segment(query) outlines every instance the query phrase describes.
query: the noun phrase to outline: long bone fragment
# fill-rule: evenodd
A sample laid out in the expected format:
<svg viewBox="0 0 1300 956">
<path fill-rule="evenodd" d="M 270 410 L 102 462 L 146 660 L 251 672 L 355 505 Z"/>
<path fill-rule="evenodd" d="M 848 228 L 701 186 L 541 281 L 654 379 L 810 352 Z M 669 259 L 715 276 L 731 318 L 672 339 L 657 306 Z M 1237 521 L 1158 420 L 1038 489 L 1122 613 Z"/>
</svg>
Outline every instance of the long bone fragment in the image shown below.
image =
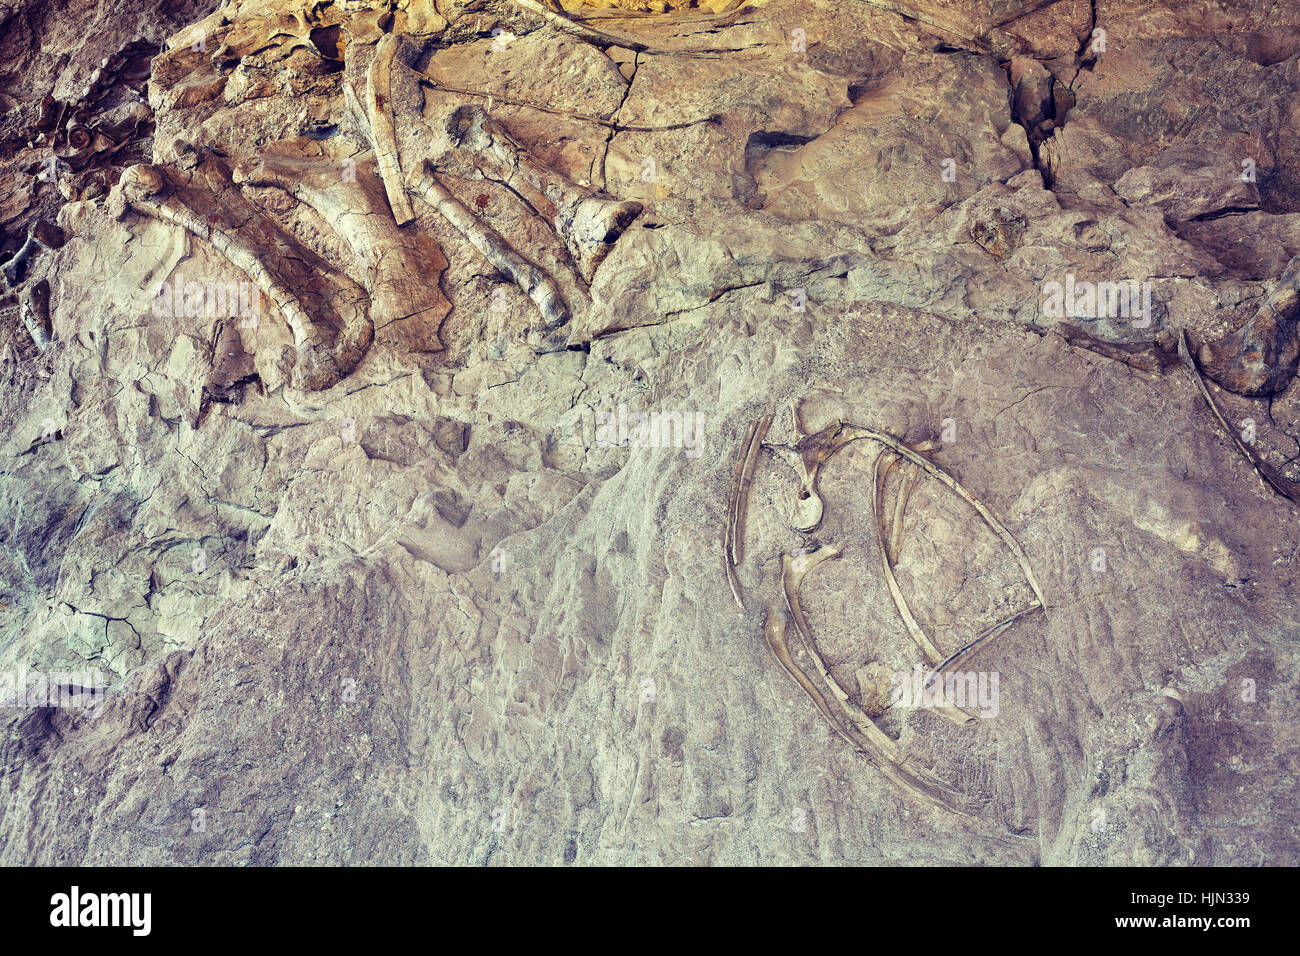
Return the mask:
<svg viewBox="0 0 1300 956">
<path fill-rule="evenodd" d="M 452 113 L 449 132 L 452 142 L 490 155 L 507 171 L 506 185 L 520 193 L 528 193 L 565 243 L 584 281 L 590 283 L 597 269 L 623 231 L 644 209 L 640 202 L 619 200 L 601 195 L 594 190 L 580 186 L 538 160 L 499 123 L 478 106 L 462 106 Z"/>
<path fill-rule="evenodd" d="M 891 564 L 896 564 L 901 547 L 906 511 L 910 498 L 921 473 L 915 464 L 908 462 L 904 471 L 890 524 L 889 538 L 886 553 Z M 885 475 L 885 482 L 899 459 L 892 456 Z M 918 443 L 915 450 L 922 451 L 932 450 Z M 925 446 L 932 445 L 927 442 Z"/>
<path fill-rule="evenodd" d="M 736 469 L 729 498 L 728 520 L 724 540 L 724 563 L 733 595 L 739 607 L 744 610 L 742 594 L 735 568 L 743 559 L 744 535 L 750 489 L 752 485 L 754 469 L 763 440 L 772 421 L 772 416 L 768 415 L 748 425 L 738 453 Z"/>
<path fill-rule="evenodd" d="M 276 143 L 254 158 L 234 168 L 233 179 L 241 184 L 278 186 L 317 211 L 346 243 L 365 273 L 360 279 L 370 296 L 370 317 L 377 331 L 398 320 L 420 315 L 420 327 L 432 329 L 428 340 L 407 342 L 412 349 L 428 351 L 442 348 L 436 334 L 438 324 L 451 310 L 437 280 L 448 264 L 436 240 L 419 233 L 400 229 L 390 214 L 384 184 L 373 175 L 370 153 L 344 159 L 327 154 L 318 142 L 299 138 Z"/>
<path fill-rule="evenodd" d="M 1244 444 L 1222 414 L 1206 386 L 1196 362 L 1190 353 L 1184 332 L 1180 330 L 1177 348 L 1179 358 L 1191 377 L 1221 432 L 1232 444 L 1249 465 L 1266 488 L 1292 501 L 1300 501 L 1300 490 L 1276 474 Z"/>
<path fill-rule="evenodd" d="M 179 226 L 210 243 L 234 265 L 246 273 L 281 311 L 292 333 L 297 354 L 291 371 L 291 385 L 302 390 L 320 390 L 334 385 L 357 365 L 372 340 L 373 326 L 366 314 L 366 294 L 358 285 L 296 242 L 275 222 L 242 197 L 223 164 L 211 155 L 201 157 L 188 178 L 173 181 L 161 167 L 138 165 L 125 170 L 120 184 L 123 198 L 138 212 Z"/>
<path fill-rule="evenodd" d="M 924 686 L 927 688 L 937 681 L 943 681 L 948 673 L 960 662 L 967 660 L 980 649 L 988 644 L 993 638 L 1006 631 L 1010 626 L 1040 607 L 1038 601 L 1032 601 L 1029 605 L 1002 621 L 988 628 L 966 645 L 956 651 L 937 666 L 926 679 Z"/>
<path fill-rule="evenodd" d="M 556 282 L 546 271 L 517 253 L 497 231 L 477 218 L 447 190 L 435 176 L 432 166 L 426 162 L 423 174 L 413 185 L 416 194 L 446 218 L 496 269 L 516 283 L 534 303 L 543 317 L 546 328 L 552 329 L 569 320 L 570 313 Z"/>
<path fill-rule="evenodd" d="M 374 57 L 367 71 L 362 106 L 369 134 L 394 220 L 400 227 L 415 218 L 404 186 L 391 103 L 392 69 L 400 38 L 395 34 L 385 34 L 377 43 Z"/>
<path fill-rule="evenodd" d="M 39 350 L 43 351 L 50 344 L 49 283 L 45 278 L 23 289 L 20 299 L 20 314 L 21 320 Z"/>
<path fill-rule="evenodd" d="M 941 662 L 944 656 L 932 643 L 912 615 L 895 577 L 889 554 L 889 543 L 886 535 L 883 511 L 884 505 L 884 485 L 880 471 L 880 461 L 888 453 L 882 450 L 874 459 L 872 469 L 872 495 L 874 522 L 876 527 L 878 543 L 881 551 L 883 575 L 892 598 L 910 636 L 925 656 L 927 663 L 933 666 Z"/>
<path fill-rule="evenodd" d="M 23 281 L 31 262 L 43 252 L 59 248 L 65 242 L 61 228 L 41 219 L 32 226 L 23 244 L 1 268 L 10 287 L 16 287 Z"/>
<path fill-rule="evenodd" d="M 971 801 L 925 769 L 918 766 L 869 718 L 862 717 L 860 723 L 829 700 L 816 680 L 797 664 L 785 636 L 786 624 L 785 609 L 773 603 L 766 610 L 764 629 L 766 643 L 777 660 L 813 701 L 818 710 L 834 731 L 877 767 L 890 780 L 930 804 L 963 815 L 971 815 Z"/>
</svg>

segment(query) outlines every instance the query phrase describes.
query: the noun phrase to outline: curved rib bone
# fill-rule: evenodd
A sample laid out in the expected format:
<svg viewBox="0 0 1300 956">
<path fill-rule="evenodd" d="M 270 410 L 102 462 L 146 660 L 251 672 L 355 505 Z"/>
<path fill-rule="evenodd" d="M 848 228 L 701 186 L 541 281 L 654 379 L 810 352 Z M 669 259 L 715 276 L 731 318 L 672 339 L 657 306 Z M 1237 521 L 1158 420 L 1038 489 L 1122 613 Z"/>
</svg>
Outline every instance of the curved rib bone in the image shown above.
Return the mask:
<svg viewBox="0 0 1300 956">
<path fill-rule="evenodd" d="M 255 282 L 277 306 L 292 331 L 297 353 L 290 381 L 296 389 L 319 390 L 334 385 L 357 365 L 372 340 L 373 327 L 366 313 L 366 292 L 295 241 L 275 222 L 242 197 L 223 164 L 210 155 L 202 157 L 186 182 L 175 181 L 159 166 L 132 166 L 123 173 L 121 187 L 124 198 L 136 211 L 179 226 L 208 241 Z"/>
<path fill-rule="evenodd" d="M 867 717 L 854 718 L 831 703 L 811 675 L 797 665 L 785 637 L 785 611 L 778 605 L 769 605 L 765 616 L 764 629 L 766 643 L 779 662 L 813 701 L 818 710 L 831 727 L 891 780 L 932 805 L 964 815 L 971 814 L 970 799 L 953 790 L 941 780 L 923 768 L 916 766 L 896 744 Z"/>
<path fill-rule="evenodd" d="M 749 424 L 741 446 L 729 501 L 728 521 L 724 538 L 724 562 L 729 583 L 738 606 L 743 610 L 744 606 L 740 585 L 734 569 L 743 559 L 744 533 L 750 488 L 752 484 L 753 472 L 762 443 L 773 417 L 769 415 Z"/>
<path fill-rule="evenodd" d="M 498 232 L 478 219 L 446 189 L 434 174 L 432 166 L 426 162 L 424 173 L 414 185 L 416 194 L 441 214 L 497 269 L 513 281 L 534 303 L 543 316 L 545 327 L 551 329 L 563 324 L 571 316 L 554 279 L 540 267 L 518 254 Z"/>
</svg>

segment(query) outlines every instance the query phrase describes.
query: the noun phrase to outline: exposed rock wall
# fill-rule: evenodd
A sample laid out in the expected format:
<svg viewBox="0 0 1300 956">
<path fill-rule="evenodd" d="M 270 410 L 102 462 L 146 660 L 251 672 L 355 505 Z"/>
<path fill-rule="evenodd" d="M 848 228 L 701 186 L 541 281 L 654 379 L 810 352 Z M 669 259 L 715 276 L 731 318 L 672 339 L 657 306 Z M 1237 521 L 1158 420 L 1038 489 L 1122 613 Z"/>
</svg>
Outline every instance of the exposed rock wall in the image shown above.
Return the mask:
<svg viewBox="0 0 1300 956">
<path fill-rule="evenodd" d="M 1227 423 L 1282 492 L 1300 479 L 1294 256 L 1300 254 L 1300 15 L 1285 2 L 810 2 L 646 6 L 654 17 L 568 7 L 580 31 L 513 3 L 231 2 L 59 8 L 18 1 L 0 13 L 5 144 L 0 159 L 9 294 L 0 304 L 0 671 L 101 676 L 97 707 L 0 707 L 0 859 L 2 863 L 841 863 L 1255 864 L 1297 861 L 1297 504 L 1266 486 L 1220 430 L 1177 351 L 1179 333 Z M 793 403 L 806 433 L 842 420 L 896 436 L 958 479 L 1023 546 L 1048 604 L 1010 624 L 962 667 L 997 679 L 996 710 L 960 727 L 931 710 L 890 706 L 891 678 L 923 663 L 883 578 L 869 440 L 846 445 L 821 468 L 822 522 L 808 535 L 790 528 L 798 482 L 772 446 L 757 452 L 734 601 L 723 563 L 728 498 L 747 425 L 772 414 L 768 446 L 794 443 Z M 970 505 L 933 477 L 920 477 L 903 510 L 892 571 L 920 627 L 946 656 L 1035 598 L 1013 554 Z M 963 815 L 919 799 L 838 735 L 764 642 L 764 620 L 783 615 L 782 555 L 840 549 L 806 576 L 800 599 L 834 690 L 971 810 Z M 59 231 L 8 269 L 38 221 Z M 103 58 L 123 50 L 121 71 L 89 78 Z M 891 515 L 905 468 L 884 481 Z"/>
</svg>

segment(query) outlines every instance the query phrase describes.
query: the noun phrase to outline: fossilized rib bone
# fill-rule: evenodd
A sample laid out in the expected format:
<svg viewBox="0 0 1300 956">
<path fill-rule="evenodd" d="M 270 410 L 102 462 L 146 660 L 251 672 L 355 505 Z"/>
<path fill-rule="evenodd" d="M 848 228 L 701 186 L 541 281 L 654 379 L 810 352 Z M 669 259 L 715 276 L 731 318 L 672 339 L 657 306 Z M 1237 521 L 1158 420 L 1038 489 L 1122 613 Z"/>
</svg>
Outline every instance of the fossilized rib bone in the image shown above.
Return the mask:
<svg viewBox="0 0 1300 956">
<path fill-rule="evenodd" d="M 850 711 L 858 711 L 864 719 L 870 720 L 869 715 L 855 702 L 851 699 L 831 673 L 820 648 L 816 641 L 802 607 L 800 589 L 804 578 L 815 568 L 826 560 L 839 557 L 840 553 L 837 548 L 828 545 L 809 555 L 805 554 L 793 558 L 789 555 L 782 555 L 782 585 L 787 607 L 811 657 L 815 660 L 826 684 L 840 701 L 841 705 Z M 933 708 L 936 712 L 958 724 L 972 723 L 975 717 L 958 708 L 944 705 Z M 938 663 L 941 657 L 936 650 L 931 663 Z"/>
<path fill-rule="evenodd" d="M 816 478 L 821 465 L 842 446 L 852 441 L 865 438 L 881 443 L 901 457 L 915 464 L 928 474 L 939 480 L 970 504 L 985 522 L 1004 542 L 1018 561 L 1045 614 L 1047 610 L 1046 602 L 1028 559 L 1017 541 L 995 516 L 949 473 L 889 434 L 838 420 L 813 435 L 804 433 L 800 424 L 797 409 L 791 408 L 798 438 L 794 446 L 764 443 L 794 467 L 799 476 L 801 487 L 793 509 L 791 524 L 796 531 L 809 532 L 819 526 L 824 507 L 816 489 Z"/>
<path fill-rule="evenodd" d="M 868 718 L 860 718 L 862 726 L 850 715 L 832 704 L 813 677 L 798 666 L 785 637 L 785 610 L 778 605 L 768 605 L 763 630 L 767 645 L 779 662 L 813 701 L 818 710 L 834 730 L 874 764 L 892 781 L 931 804 L 964 815 L 971 815 L 970 799 L 953 790 L 937 777 L 912 762 L 893 741 Z"/>
<path fill-rule="evenodd" d="M 908 462 L 903 475 L 890 524 L 890 530 L 886 552 L 891 565 L 896 564 L 901 547 L 906 509 L 912 492 L 920 475 L 920 470 L 914 463 Z M 885 474 L 885 482 L 899 459 L 891 455 L 891 460 Z M 929 451 L 932 443 L 927 442 L 916 446 L 917 451 Z"/>
<path fill-rule="evenodd" d="M 395 34 L 385 34 L 378 42 L 374 57 L 367 72 L 363 106 L 371 140 L 394 219 L 399 226 L 410 222 L 414 216 L 404 185 L 391 105 L 391 78 L 393 62 L 398 48 L 399 40 Z"/>
<path fill-rule="evenodd" d="M 570 314 L 557 283 L 546 271 L 517 253 L 497 231 L 477 218 L 438 181 L 430 164 L 426 163 L 424 172 L 414 185 L 416 193 L 442 215 L 497 269 L 517 284 L 539 309 L 547 329 L 558 327 L 569 319 Z"/>
<path fill-rule="evenodd" d="M 1189 373 L 1199 392 L 1212 414 L 1219 429 L 1251 467 L 1266 488 L 1292 501 L 1300 501 L 1300 490 L 1276 474 L 1245 445 L 1223 416 L 1205 384 L 1198 367 L 1188 348 L 1185 332 L 1180 331 L 1177 347 L 1179 358 Z"/>
<path fill-rule="evenodd" d="M 275 222 L 242 197 L 224 165 L 212 155 L 204 155 L 187 179 L 156 166 L 132 166 L 123 173 L 121 185 L 123 198 L 138 212 L 178 225 L 209 242 L 255 282 L 280 310 L 293 334 L 297 354 L 290 377 L 294 387 L 308 391 L 331 387 L 355 367 L 372 341 L 373 326 L 366 314 L 366 294 L 358 285 L 296 242 Z"/>
<path fill-rule="evenodd" d="M 568 249 L 583 280 L 589 283 L 616 240 L 644 207 L 637 201 L 623 201 L 599 195 L 596 191 L 580 186 L 538 160 L 499 123 L 493 120 L 479 107 L 466 105 L 455 110 L 450 118 L 449 133 L 453 143 L 491 155 L 507 172 L 506 184 L 517 192 L 528 194 L 533 203 L 551 222 Z"/>
<path fill-rule="evenodd" d="M 878 542 L 881 551 L 883 575 L 892 598 L 910 636 L 923 653 L 928 664 L 932 666 L 939 664 L 944 657 L 928 638 L 911 613 L 894 575 L 889 553 L 889 543 L 885 533 L 884 504 L 884 489 L 879 466 L 882 459 L 887 453 L 882 449 L 874 459 L 872 469 L 872 492 L 873 510 Z"/>
<path fill-rule="evenodd" d="M 973 640 L 955 652 L 937 666 L 926 679 L 924 686 L 927 688 L 937 681 L 942 681 L 950 670 L 958 663 L 966 660 L 997 636 L 1007 630 L 1011 625 L 1041 607 L 1037 601 L 1032 601 L 1028 606 L 982 632 Z"/>
<path fill-rule="evenodd" d="M 450 304 L 439 289 L 438 278 L 448 264 L 436 240 L 412 231 L 400 229 L 389 214 L 390 202 L 385 200 L 385 186 L 372 174 L 369 154 L 343 159 L 326 154 L 320 144 L 303 138 L 276 143 L 256 158 L 240 164 L 233 172 L 236 183 L 278 186 L 316 210 L 346 242 L 357 261 L 366 268 L 362 281 L 370 296 L 369 316 L 377 331 L 396 320 L 422 315 L 433 329 L 450 310 Z M 435 334 L 432 341 L 406 343 L 415 349 L 428 351 L 442 348 Z"/>
<path fill-rule="evenodd" d="M 745 522 L 754 469 L 761 446 L 773 418 L 769 415 L 749 424 L 741 444 L 729 500 L 728 520 L 724 540 L 724 562 L 734 598 L 740 608 L 744 609 L 742 594 L 735 568 L 743 559 Z"/>
</svg>

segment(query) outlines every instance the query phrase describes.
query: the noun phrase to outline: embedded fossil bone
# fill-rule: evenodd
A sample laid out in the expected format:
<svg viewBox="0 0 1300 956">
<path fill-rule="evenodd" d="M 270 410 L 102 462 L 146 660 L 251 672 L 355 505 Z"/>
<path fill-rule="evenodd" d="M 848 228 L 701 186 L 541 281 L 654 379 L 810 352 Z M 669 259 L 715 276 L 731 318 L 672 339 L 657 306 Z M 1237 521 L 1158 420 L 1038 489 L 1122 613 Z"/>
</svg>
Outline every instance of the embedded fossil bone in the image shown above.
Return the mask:
<svg viewBox="0 0 1300 956">
<path fill-rule="evenodd" d="M 871 482 L 874 519 L 882 558 L 882 570 L 889 592 L 911 638 L 925 656 L 927 663 L 933 666 L 941 662 L 944 656 L 930 641 L 911 613 L 894 575 L 889 553 L 889 543 L 886 535 L 883 511 L 884 490 L 879 468 L 881 460 L 888 452 L 882 449 L 873 460 Z"/>
<path fill-rule="evenodd" d="M 20 314 L 22 322 L 38 348 L 43 351 L 50 344 L 49 285 L 48 280 L 42 279 L 24 289 L 20 299 Z"/>
<path fill-rule="evenodd" d="M 396 139 L 394 119 L 390 103 L 392 68 L 399 42 L 396 34 L 386 34 L 378 41 L 374 57 L 367 71 L 363 106 L 371 140 L 394 220 L 400 227 L 415 218 L 405 189 Z"/>
<path fill-rule="evenodd" d="M 211 155 L 202 156 L 189 174 L 174 181 L 158 166 L 135 166 L 125 170 L 120 184 L 122 196 L 136 211 L 181 227 L 207 241 L 249 276 L 275 304 L 292 330 L 296 351 L 291 382 L 298 389 L 318 390 L 330 387 L 355 368 L 371 342 L 374 328 L 366 313 L 366 295 L 363 289 L 292 239 L 279 225 L 242 197 L 224 165 Z"/>
<path fill-rule="evenodd" d="M 932 805 L 963 815 L 971 815 L 971 801 L 923 768 L 916 766 L 897 744 L 866 717 L 855 719 L 832 704 L 812 676 L 802 669 L 795 660 L 785 636 L 785 608 L 771 603 L 766 610 L 764 625 L 765 642 L 777 660 L 812 700 L 820 713 L 833 730 L 851 744 L 856 751 L 868 759 L 892 781 Z"/>
<path fill-rule="evenodd" d="M 1026 607 L 1004 620 L 988 628 L 966 645 L 956 651 L 936 666 L 926 679 L 924 686 L 927 688 L 937 681 L 942 681 L 950 670 L 958 663 L 967 659 L 995 637 L 1003 632 L 1020 619 L 1040 608 L 1038 601 L 1032 601 Z"/>
<path fill-rule="evenodd" d="M 276 185 L 319 212 L 346 244 L 365 272 L 360 281 L 371 297 L 369 315 L 377 331 L 395 321 L 421 315 L 435 331 L 431 342 L 408 342 L 416 350 L 435 350 L 442 347 L 436 336 L 437 323 L 450 312 L 450 304 L 441 291 L 437 280 L 448 264 L 437 241 L 414 231 L 400 229 L 389 214 L 384 185 L 373 173 L 370 154 L 343 158 L 328 155 L 319 143 L 304 138 L 275 143 L 256 157 L 236 167 L 232 176 L 237 184 Z"/>
<path fill-rule="evenodd" d="M 729 500 L 728 520 L 724 540 L 724 563 L 733 595 L 742 611 L 744 607 L 741 589 L 734 569 L 743 559 L 745 522 L 754 469 L 762 443 L 773 417 L 768 415 L 748 425 L 740 448 Z"/>
<path fill-rule="evenodd" d="M 991 512 L 949 473 L 887 433 L 849 424 L 844 424 L 856 437 L 869 438 L 887 446 L 896 453 L 919 466 L 925 472 L 943 483 L 971 505 L 986 523 L 1003 541 L 1017 559 L 1045 615 L 1047 611 L 1047 604 L 1027 556 L 1014 537 Z"/>
<path fill-rule="evenodd" d="M 1206 386 L 1196 363 L 1189 350 L 1184 332 L 1180 330 L 1177 347 L 1180 360 L 1191 376 L 1201 396 L 1208 407 L 1219 429 L 1251 467 L 1266 488 L 1292 501 L 1300 501 L 1300 490 L 1283 478 L 1272 473 L 1272 469 L 1254 455 L 1241 440 L 1225 419 Z M 1298 256 L 1293 262 L 1300 260 Z"/>
<path fill-rule="evenodd" d="M 1226 389 L 1248 397 L 1273 395 L 1284 391 L 1295 376 L 1300 359 L 1300 254 L 1291 258 L 1270 294 L 1251 319 L 1235 332 L 1209 348 L 1214 366 L 1209 375 Z"/>
<path fill-rule="evenodd" d="M 820 525 L 824 511 L 824 505 L 817 490 L 817 478 L 820 468 L 843 444 L 856 439 L 856 435 L 845 436 L 842 422 L 835 422 L 815 434 L 805 433 L 799 420 L 797 405 L 791 405 L 791 413 L 796 439 L 794 445 L 766 444 L 796 470 L 800 485 L 792 508 L 791 525 L 794 530 L 803 533 L 811 532 Z"/>
<path fill-rule="evenodd" d="M 889 434 L 838 420 L 833 422 L 814 435 L 803 432 L 796 405 L 791 410 L 797 440 L 794 446 L 766 444 L 794 467 L 800 478 L 801 487 L 790 524 L 797 531 L 806 532 L 814 530 L 820 523 L 824 507 L 816 489 L 816 478 L 821 465 L 842 446 L 852 441 L 865 438 L 879 442 L 943 483 L 971 505 L 985 522 L 1003 541 L 1017 559 L 1046 616 L 1047 610 L 1046 602 L 1027 556 L 1017 541 L 995 516 L 949 473 Z"/>
<path fill-rule="evenodd" d="M 571 316 L 556 281 L 546 271 L 517 253 L 497 231 L 477 218 L 446 189 L 434 174 L 432 166 L 426 162 L 423 174 L 413 185 L 417 195 L 442 215 L 498 270 L 513 281 L 534 303 L 543 317 L 545 327 L 551 329 L 563 324 Z"/>
<path fill-rule="evenodd" d="M 62 229 L 41 219 L 32 226 L 23 244 L 2 267 L 3 273 L 11 288 L 16 287 L 22 282 L 32 260 L 45 251 L 51 251 L 60 247 L 64 241 Z"/>
<path fill-rule="evenodd" d="M 793 558 L 788 554 L 782 556 L 782 585 L 787 607 L 811 657 L 816 661 L 824 681 L 846 709 L 860 711 L 864 719 L 869 719 L 869 715 L 855 702 L 851 699 L 831 673 L 825 662 L 825 657 L 817 643 L 802 606 L 800 590 L 804 578 L 815 568 L 826 560 L 839 557 L 839 549 L 827 544 L 811 554 L 802 554 Z M 958 708 L 944 705 L 934 708 L 937 712 L 958 724 L 967 724 L 975 720 L 973 716 Z M 937 663 L 942 657 L 932 647 L 933 655 L 932 663 Z"/>
<path fill-rule="evenodd" d="M 580 186 L 538 160 L 501 125 L 476 106 L 463 106 L 454 111 L 449 123 L 452 142 L 492 156 L 507 172 L 505 184 L 518 193 L 528 195 L 531 202 L 552 224 L 557 234 L 565 243 L 583 280 L 589 283 L 616 240 L 644 208 L 638 201 L 623 201 L 599 195 L 596 191 Z"/>
<path fill-rule="evenodd" d="M 920 471 L 914 463 L 908 462 L 903 475 L 890 524 L 890 531 L 888 545 L 886 552 L 891 564 L 896 564 L 901 546 L 906 510 L 912 492 L 920 475 Z M 885 477 L 886 482 L 891 471 L 899 459 L 892 456 Z M 915 446 L 918 451 L 932 450 L 932 443 L 926 442 Z"/>
</svg>

